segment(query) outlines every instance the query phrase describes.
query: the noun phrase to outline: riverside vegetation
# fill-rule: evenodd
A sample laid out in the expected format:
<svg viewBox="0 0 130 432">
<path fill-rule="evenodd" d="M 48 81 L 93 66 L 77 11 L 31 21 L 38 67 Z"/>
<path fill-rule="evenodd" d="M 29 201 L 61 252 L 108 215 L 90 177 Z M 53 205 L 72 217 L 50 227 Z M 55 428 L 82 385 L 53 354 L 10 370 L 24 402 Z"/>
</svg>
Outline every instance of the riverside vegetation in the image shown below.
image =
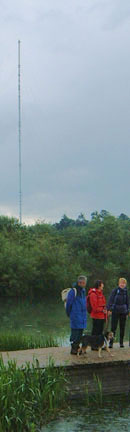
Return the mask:
<svg viewBox="0 0 130 432">
<path fill-rule="evenodd" d="M 0 432 L 32 432 L 39 431 L 42 424 L 55 417 L 59 410 L 65 406 L 66 394 L 66 381 L 63 370 L 55 368 L 52 360 L 50 358 L 50 365 L 45 369 L 39 369 L 39 365 L 37 361 L 33 365 L 27 364 L 23 370 L 17 367 L 15 361 L 9 361 L 6 367 L 0 358 Z"/>
<path fill-rule="evenodd" d="M 69 404 L 67 389 L 67 382 L 65 376 L 64 368 L 55 368 L 53 361 L 50 357 L 49 365 L 44 369 L 39 369 L 39 364 L 37 360 L 31 365 L 28 362 L 24 368 L 18 368 L 15 361 L 8 361 L 8 365 L 4 365 L 2 358 L 0 358 L 0 432 L 37 432 L 41 430 L 42 425 L 48 423 L 48 421 L 53 420 L 61 414 L 65 416 L 71 413 L 72 406 Z M 95 386 L 95 391 L 93 395 L 89 395 L 88 387 L 86 387 L 86 396 L 82 405 L 89 409 L 94 406 L 103 407 L 102 384 L 97 375 L 94 376 Z"/>
<path fill-rule="evenodd" d="M 87 274 L 88 278 L 88 287 L 92 285 L 94 280 L 99 278 L 104 280 L 105 286 L 105 292 L 108 295 L 112 288 L 116 286 L 118 278 L 123 275 L 129 282 L 130 276 L 130 218 L 123 214 L 116 218 L 103 209 L 100 213 L 96 212 L 92 213 L 90 222 L 81 213 L 76 220 L 71 219 L 64 215 L 60 222 L 52 225 L 42 222 L 38 222 L 33 226 L 20 225 L 18 220 L 2 216 L 0 218 L 0 296 L 14 299 L 27 298 L 31 301 L 34 299 L 57 297 L 63 288 L 70 286 L 75 280 L 80 273 Z"/>
<path fill-rule="evenodd" d="M 100 425 L 104 413 L 107 413 L 107 405 L 111 406 L 111 402 L 110 398 L 104 398 L 102 392 L 102 383 L 99 379 L 98 375 L 94 376 L 95 387 L 93 395 L 89 393 L 87 385 L 86 388 L 86 395 L 84 401 L 77 402 L 79 406 L 71 404 L 68 399 L 67 387 L 67 383 L 64 370 L 63 368 L 55 368 L 51 358 L 47 369 L 39 369 L 39 365 L 37 360 L 31 366 L 28 362 L 23 369 L 17 367 L 15 361 L 9 361 L 6 366 L 0 358 L 0 432 L 35 432 L 56 430 L 60 432 L 65 427 L 64 430 L 79 431 L 83 430 L 81 422 L 86 415 L 87 417 L 87 423 L 96 416 L 95 422 L 100 410 Z M 129 406 L 130 399 L 128 395 L 127 398 L 121 398 L 121 409 L 125 406 Z M 50 421 L 50 424 L 47 428 L 43 426 Z M 119 404 L 118 400 L 114 402 L 114 398 L 113 396 L 114 408 L 116 403 Z M 66 418 L 68 422 L 68 426 L 64 425 Z M 62 417 L 62 429 L 60 427 L 60 421 Z M 70 420 L 71 422 L 70 428 L 68 430 L 69 422 Z M 57 423 L 55 428 L 55 418 Z M 92 421 L 92 430 L 94 425 L 95 426 Z M 95 429 L 102 431 L 102 426 L 100 429 Z M 80 416 L 80 425 L 79 421 L 78 416 Z"/>
<path fill-rule="evenodd" d="M 1 330 L 0 335 L 0 351 L 14 351 L 40 348 L 44 348 L 55 347 L 59 346 L 57 339 L 50 336 L 44 336 L 40 334 L 38 336 L 31 334 L 30 335 L 22 332 L 23 331 L 12 332 L 7 330 L 3 332 Z"/>
</svg>

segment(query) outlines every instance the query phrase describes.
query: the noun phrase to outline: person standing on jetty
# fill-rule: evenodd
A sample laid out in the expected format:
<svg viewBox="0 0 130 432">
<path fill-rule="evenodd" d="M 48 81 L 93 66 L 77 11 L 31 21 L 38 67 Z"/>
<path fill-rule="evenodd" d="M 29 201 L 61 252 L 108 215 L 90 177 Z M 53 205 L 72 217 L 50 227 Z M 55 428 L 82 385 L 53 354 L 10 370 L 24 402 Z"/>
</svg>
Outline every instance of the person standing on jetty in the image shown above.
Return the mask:
<svg viewBox="0 0 130 432">
<path fill-rule="evenodd" d="M 124 278 L 120 278 L 118 283 L 118 287 L 113 290 L 109 298 L 107 306 L 107 310 L 112 312 L 111 329 L 115 336 L 116 331 L 119 320 L 120 328 L 120 348 L 124 348 L 123 342 L 125 330 L 126 318 L 129 313 L 129 302 L 127 290 L 127 280 Z M 110 340 L 109 348 L 113 348 L 113 339 Z"/>
<path fill-rule="evenodd" d="M 86 327 L 87 323 L 86 299 L 86 291 L 85 289 L 87 281 L 87 277 L 82 275 L 78 277 L 77 283 L 73 285 L 73 287 L 69 292 L 67 297 L 66 306 L 66 312 L 67 314 L 70 318 L 71 334 L 70 338 L 71 346 L 71 354 L 77 355 L 78 350 L 81 337 L 83 333 L 83 331 Z"/>
<path fill-rule="evenodd" d="M 102 280 L 96 280 L 94 284 L 94 287 L 89 289 L 88 295 L 91 308 L 90 315 L 93 321 L 92 328 L 92 335 L 102 335 L 105 322 L 107 318 L 106 301 L 106 299 L 103 293 L 104 284 Z"/>
</svg>

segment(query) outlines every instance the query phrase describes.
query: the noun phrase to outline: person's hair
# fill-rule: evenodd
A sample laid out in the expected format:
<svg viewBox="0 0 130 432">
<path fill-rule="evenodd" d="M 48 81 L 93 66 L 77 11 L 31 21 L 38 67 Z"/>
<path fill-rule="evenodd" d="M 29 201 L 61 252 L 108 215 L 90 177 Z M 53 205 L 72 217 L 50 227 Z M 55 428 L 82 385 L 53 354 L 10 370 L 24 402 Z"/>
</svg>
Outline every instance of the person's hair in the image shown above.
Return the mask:
<svg viewBox="0 0 130 432">
<path fill-rule="evenodd" d="M 122 281 L 127 284 L 127 280 L 125 278 L 121 277 L 120 279 L 119 277 L 119 283 L 118 281 L 119 285 L 121 281 Z"/>
<path fill-rule="evenodd" d="M 103 282 L 102 280 L 96 280 L 94 284 L 94 288 L 99 289 L 97 288 L 101 288 L 100 287 Z"/>
<path fill-rule="evenodd" d="M 78 282 L 84 281 L 87 282 L 87 277 L 83 275 L 80 275 L 78 278 Z"/>
</svg>

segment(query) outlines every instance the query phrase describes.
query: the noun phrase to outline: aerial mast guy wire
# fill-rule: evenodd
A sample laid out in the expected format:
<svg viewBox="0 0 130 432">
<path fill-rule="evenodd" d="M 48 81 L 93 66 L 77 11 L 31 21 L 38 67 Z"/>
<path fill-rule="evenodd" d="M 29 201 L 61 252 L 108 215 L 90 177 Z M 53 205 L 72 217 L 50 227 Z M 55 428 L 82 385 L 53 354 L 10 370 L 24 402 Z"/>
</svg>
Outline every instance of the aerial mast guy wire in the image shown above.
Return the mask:
<svg viewBox="0 0 130 432">
<path fill-rule="evenodd" d="M 21 60 L 20 56 L 21 54 L 20 50 L 21 46 L 21 42 L 22 41 L 18 40 L 18 135 L 19 153 L 19 220 L 21 225 L 22 223 L 22 172 L 21 155 Z"/>
</svg>

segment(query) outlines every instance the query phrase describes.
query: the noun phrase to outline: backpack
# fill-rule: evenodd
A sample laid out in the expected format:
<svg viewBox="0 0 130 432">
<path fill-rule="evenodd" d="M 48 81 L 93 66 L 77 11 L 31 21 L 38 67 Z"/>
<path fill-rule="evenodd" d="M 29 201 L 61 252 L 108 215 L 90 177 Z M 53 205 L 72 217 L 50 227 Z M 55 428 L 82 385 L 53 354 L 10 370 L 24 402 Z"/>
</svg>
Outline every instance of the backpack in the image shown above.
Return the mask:
<svg viewBox="0 0 130 432">
<path fill-rule="evenodd" d="M 117 287 L 116 293 L 114 299 L 113 305 L 112 306 L 112 310 L 115 310 L 115 307 L 117 303 L 118 296 L 120 293 L 119 287 L 118 289 Z M 125 300 L 124 300 L 126 304 L 127 298 L 127 291 L 125 288 L 125 291 L 123 293 L 125 297 Z"/>
<path fill-rule="evenodd" d="M 117 302 L 118 295 L 120 292 L 119 288 L 118 287 L 115 294 L 114 301 L 112 306 L 112 310 L 114 310 Z"/>
<path fill-rule="evenodd" d="M 92 308 L 90 300 L 90 296 L 92 291 L 89 293 L 88 293 L 86 305 L 87 309 L 87 312 L 90 314 L 92 312 Z M 91 289 L 96 293 L 96 292 L 95 288 Z"/>
<path fill-rule="evenodd" d="M 92 310 L 92 307 L 90 301 L 90 294 L 88 294 L 87 299 L 87 312 L 90 314 Z"/>
<path fill-rule="evenodd" d="M 75 288 L 68 288 L 61 291 L 61 296 L 63 303 L 64 301 L 64 306 L 66 309 L 66 303 L 68 294 L 71 289 L 73 289 L 75 293 L 75 298 L 77 294 L 77 289 Z"/>
</svg>

